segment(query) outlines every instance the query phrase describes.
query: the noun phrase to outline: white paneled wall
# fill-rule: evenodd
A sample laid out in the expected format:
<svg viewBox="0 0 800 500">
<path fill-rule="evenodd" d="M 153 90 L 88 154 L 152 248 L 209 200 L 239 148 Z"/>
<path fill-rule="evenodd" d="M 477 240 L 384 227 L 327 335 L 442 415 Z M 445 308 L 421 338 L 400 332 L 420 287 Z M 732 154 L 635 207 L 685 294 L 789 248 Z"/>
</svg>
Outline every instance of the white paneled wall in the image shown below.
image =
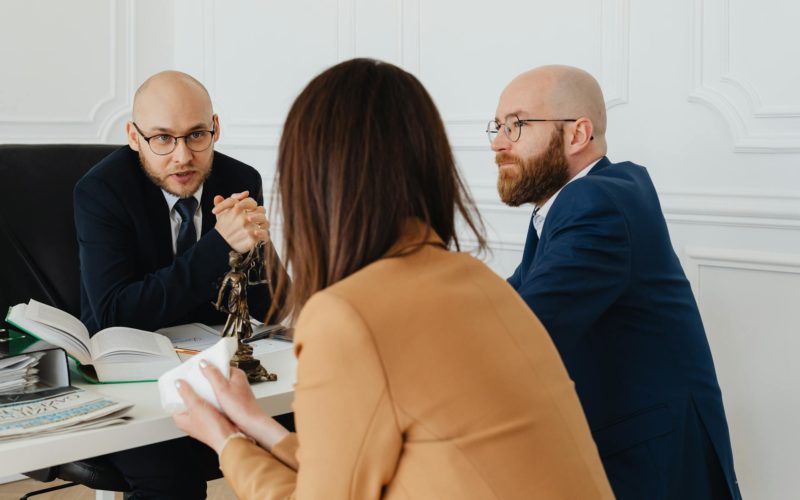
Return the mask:
<svg viewBox="0 0 800 500">
<path fill-rule="evenodd" d="M 515 74 L 540 64 L 559 63 L 581 66 L 596 75 L 605 92 L 609 115 L 609 155 L 613 161 L 630 160 L 647 166 L 657 186 L 675 245 L 699 300 L 713 350 L 729 416 L 740 483 L 746 498 L 781 500 L 794 497 L 793 474 L 799 469 L 800 371 L 794 359 L 800 350 L 797 305 L 800 301 L 800 90 L 800 48 L 793 35 L 800 18 L 800 4 L 786 0 L 677 0 L 669 3 L 640 0 L 511 0 L 498 4 L 468 0 L 298 0 L 294 2 L 229 0 L 3 0 L 0 11 L 0 142 L 121 142 L 134 88 L 152 72 L 171 67 L 190 72 L 209 86 L 223 128 L 219 149 L 255 165 L 270 187 L 281 126 L 292 100 L 312 76 L 338 61 L 357 56 L 377 57 L 397 64 L 418 76 L 439 105 L 461 168 L 488 224 L 492 251 L 488 263 L 507 276 L 520 259 L 530 208 L 511 209 L 500 204 L 494 188 L 496 171 L 484 132 L 502 88 Z"/>
<path fill-rule="evenodd" d="M 71 2 L 47 0 L 5 0 L 0 6 L 0 141 L 4 143 L 26 142 L 31 143 L 69 142 L 74 143 L 123 142 L 124 136 L 123 126 L 129 115 L 132 95 L 138 83 L 149 73 L 170 67 L 173 63 L 173 10 L 171 4 L 166 9 L 156 0 L 82 0 Z"/>
</svg>

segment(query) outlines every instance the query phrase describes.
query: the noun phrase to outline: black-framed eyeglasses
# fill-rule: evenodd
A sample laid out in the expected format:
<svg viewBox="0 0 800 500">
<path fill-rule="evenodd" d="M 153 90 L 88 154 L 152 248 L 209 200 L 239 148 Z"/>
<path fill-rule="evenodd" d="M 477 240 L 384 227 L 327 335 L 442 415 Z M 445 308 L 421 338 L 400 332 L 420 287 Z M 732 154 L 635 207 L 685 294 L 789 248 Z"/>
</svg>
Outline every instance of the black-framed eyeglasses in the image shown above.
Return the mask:
<svg viewBox="0 0 800 500">
<path fill-rule="evenodd" d="M 135 122 L 131 122 L 138 132 L 148 144 L 152 152 L 157 155 L 166 155 L 171 153 L 176 149 L 178 140 L 183 139 L 188 149 L 194 152 L 200 152 L 204 151 L 210 147 L 213 141 L 215 130 L 197 130 L 183 136 L 174 136 L 167 134 L 155 134 L 149 137 L 144 134 Z"/>
<path fill-rule="evenodd" d="M 512 142 L 517 142 L 521 136 L 521 130 L 524 124 L 530 122 L 574 122 L 578 119 L 521 119 L 516 115 L 509 115 L 504 123 L 500 123 L 495 120 L 488 121 L 486 132 L 490 143 L 493 143 L 498 132 L 502 129 L 507 138 Z"/>
</svg>

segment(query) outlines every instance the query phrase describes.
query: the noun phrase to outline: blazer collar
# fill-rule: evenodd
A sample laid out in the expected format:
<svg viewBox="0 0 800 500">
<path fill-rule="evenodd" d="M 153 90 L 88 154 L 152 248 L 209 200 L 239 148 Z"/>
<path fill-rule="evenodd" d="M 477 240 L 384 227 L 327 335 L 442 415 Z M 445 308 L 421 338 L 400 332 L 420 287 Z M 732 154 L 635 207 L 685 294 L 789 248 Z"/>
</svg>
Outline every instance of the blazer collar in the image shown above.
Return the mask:
<svg viewBox="0 0 800 500">
<path fill-rule="evenodd" d="M 611 163 L 607 156 L 603 156 L 595 165 L 587 175 L 594 175 L 603 170 L 607 167 L 611 165 Z"/>
</svg>

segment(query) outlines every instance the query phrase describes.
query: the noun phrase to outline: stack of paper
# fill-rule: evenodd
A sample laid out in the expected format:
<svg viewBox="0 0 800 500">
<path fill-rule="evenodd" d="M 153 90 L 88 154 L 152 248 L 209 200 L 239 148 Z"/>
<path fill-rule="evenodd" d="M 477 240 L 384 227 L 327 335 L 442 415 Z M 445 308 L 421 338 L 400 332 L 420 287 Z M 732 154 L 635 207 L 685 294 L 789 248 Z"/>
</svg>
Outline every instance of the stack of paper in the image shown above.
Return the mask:
<svg viewBox="0 0 800 500">
<path fill-rule="evenodd" d="M 34 388 L 39 381 L 38 371 L 38 364 L 44 353 L 42 352 L 33 352 L 31 353 L 0 359 L 0 394 L 5 394 L 29 391 Z"/>
<path fill-rule="evenodd" d="M 121 416 L 130 409 L 132 405 L 118 402 L 94 391 L 87 391 L 74 387 L 59 388 L 31 393 L 0 396 L 0 440 L 22 436 L 35 435 L 67 429 L 73 430 L 100 427 L 124 422 L 129 418 Z"/>
</svg>

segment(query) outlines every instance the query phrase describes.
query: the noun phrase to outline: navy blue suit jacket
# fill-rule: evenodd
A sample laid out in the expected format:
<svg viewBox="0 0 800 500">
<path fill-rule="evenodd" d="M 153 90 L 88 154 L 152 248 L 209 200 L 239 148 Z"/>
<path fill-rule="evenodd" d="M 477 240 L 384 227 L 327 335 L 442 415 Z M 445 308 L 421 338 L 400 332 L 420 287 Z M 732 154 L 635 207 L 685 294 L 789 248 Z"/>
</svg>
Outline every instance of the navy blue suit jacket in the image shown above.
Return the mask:
<svg viewBox="0 0 800 500">
<path fill-rule="evenodd" d="M 612 486 L 619 499 L 650 499 L 739 498 L 726 419 L 710 350 L 692 291 L 672 246 L 655 189 L 645 168 L 631 163 L 613 164 L 603 157 L 586 176 L 564 186 L 546 217 L 540 240 L 531 224 L 521 264 L 508 280 L 544 324 L 553 339 L 574 382 Z"/>
<path fill-rule="evenodd" d="M 214 153 L 212 173 L 205 182 L 200 205 L 203 213 L 201 236 L 196 244 L 179 257 L 174 257 L 168 205 L 161 190 L 144 174 L 136 152 L 124 145 L 90 170 L 77 184 L 74 191 L 75 221 L 79 246 L 81 285 L 81 320 L 92 334 L 109 326 L 125 326 L 153 331 L 171 325 L 194 322 L 213 324 L 224 323 L 226 316 L 213 308 L 219 283 L 229 269 L 228 260 L 229 245 L 214 228 L 216 217 L 211 213 L 214 195 L 226 196 L 246 190 L 259 204 L 263 203 L 261 178 L 256 169 L 218 152 Z M 256 286 L 247 289 L 252 316 L 263 318 L 269 305 L 267 286 Z"/>
</svg>

